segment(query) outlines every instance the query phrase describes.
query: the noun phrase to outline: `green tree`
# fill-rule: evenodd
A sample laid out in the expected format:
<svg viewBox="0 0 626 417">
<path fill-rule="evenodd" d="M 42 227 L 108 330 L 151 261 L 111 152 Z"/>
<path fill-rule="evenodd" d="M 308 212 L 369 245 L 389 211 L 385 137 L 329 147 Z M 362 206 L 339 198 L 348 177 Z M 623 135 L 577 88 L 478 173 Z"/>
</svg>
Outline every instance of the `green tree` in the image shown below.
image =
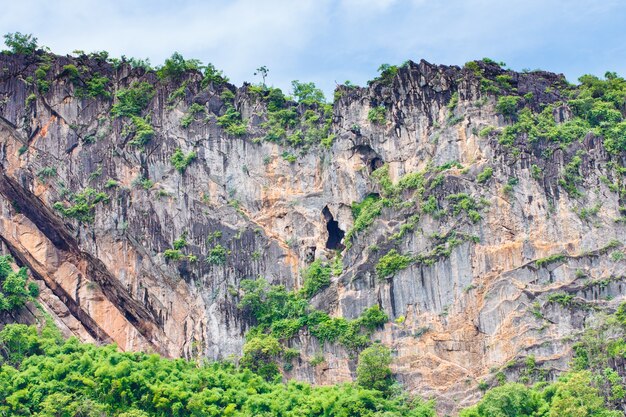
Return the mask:
<svg viewBox="0 0 626 417">
<path fill-rule="evenodd" d="M 604 400 L 600 395 L 599 390 L 592 385 L 591 377 L 591 373 L 587 371 L 581 371 L 568 374 L 559 381 L 553 387 L 555 391 L 550 408 L 549 417 L 619 417 L 623 415 L 620 412 L 607 410 L 604 404 Z"/>
<path fill-rule="evenodd" d="M 245 367 L 250 369 L 260 375 L 269 380 L 279 374 L 279 370 L 276 361 L 283 350 L 282 346 L 276 338 L 270 335 L 264 334 L 260 334 L 249 339 L 245 344 L 243 350 L 243 356 L 240 363 Z"/>
<path fill-rule="evenodd" d="M 535 417 L 544 416 L 547 405 L 541 394 L 536 391 L 521 384 L 511 383 L 489 390 L 479 404 L 462 411 L 458 417 Z"/>
<path fill-rule="evenodd" d="M 389 367 L 392 361 L 390 349 L 381 344 L 377 343 L 361 351 L 359 356 L 357 368 L 357 383 L 364 388 L 377 390 L 383 392 L 387 392 L 393 382 L 391 370 Z"/>
<path fill-rule="evenodd" d="M 297 98 L 298 102 L 309 106 L 314 103 L 318 103 L 323 104 L 326 100 L 323 91 L 317 87 L 313 82 L 305 83 L 300 82 L 297 80 L 295 80 L 291 83 L 293 91 L 293 95 Z"/>
<path fill-rule="evenodd" d="M 174 52 L 170 58 L 166 59 L 164 65 L 157 69 L 157 74 L 160 79 L 169 79 L 175 81 L 180 80 L 186 71 L 200 70 L 202 65 L 200 61 L 196 59 L 192 59 L 186 60 L 179 52 Z"/>
<path fill-rule="evenodd" d="M 265 88 L 266 84 L 266 78 L 269 72 L 269 70 L 266 66 L 262 66 L 258 68 L 257 68 L 255 72 L 254 73 L 255 77 L 256 75 L 260 75 L 262 78 L 262 84 Z"/>
<path fill-rule="evenodd" d="M 16 54 L 21 54 L 28 55 L 32 54 L 36 51 L 38 46 L 37 42 L 37 38 L 30 34 L 23 34 L 19 32 L 15 32 L 13 33 L 8 33 L 4 35 L 5 44 L 9 49 L 11 53 Z"/>
</svg>

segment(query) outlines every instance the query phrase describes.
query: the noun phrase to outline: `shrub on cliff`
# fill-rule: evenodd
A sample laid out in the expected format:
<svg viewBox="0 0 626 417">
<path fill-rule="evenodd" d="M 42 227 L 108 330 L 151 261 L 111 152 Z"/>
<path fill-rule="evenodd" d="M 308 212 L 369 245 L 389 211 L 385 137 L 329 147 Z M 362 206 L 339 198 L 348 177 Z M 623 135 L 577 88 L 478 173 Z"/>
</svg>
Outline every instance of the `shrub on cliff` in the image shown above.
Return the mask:
<svg viewBox="0 0 626 417">
<path fill-rule="evenodd" d="M 12 33 L 8 33 L 4 35 L 5 43 L 11 53 L 16 54 L 21 54 L 28 55 L 32 54 L 36 51 L 38 47 L 37 43 L 38 39 L 31 34 L 23 34 L 19 32 Z"/>
<path fill-rule="evenodd" d="M 177 82 L 183 76 L 186 71 L 197 70 L 201 69 L 201 62 L 196 59 L 185 60 L 181 54 L 175 51 L 170 58 L 166 59 L 164 65 L 157 69 L 157 74 L 160 79 L 169 79 Z"/>
<path fill-rule="evenodd" d="M 155 93 L 153 86 L 146 82 L 134 82 L 129 88 L 119 90 L 116 94 L 117 101 L 113 106 L 110 113 L 115 117 L 125 117 L 140 116 L 142 111 L 146 108 Z"/>
<path fill-rule="evenodd" d="M 4 255 L 0 257 L 0 312 L 15 310 L 21 308 L 30 299 L 38 295 L 38 287 L 33 283 L 27 285 L 27 269 L 23 267 L 14 272 L 11 266 L 13 260 L 9 255 Z"/>
<path fill-rule="evenodd" d="M 323 264 L 319 259 L 312 262 L 302 275 L 304 280 L 302 290 L 303 293 L 306 298 L 310 298 L 316 294 L 322 289 L 326 287 L 330 284 L 331 268 L 329 265 Z"/>
</svg>

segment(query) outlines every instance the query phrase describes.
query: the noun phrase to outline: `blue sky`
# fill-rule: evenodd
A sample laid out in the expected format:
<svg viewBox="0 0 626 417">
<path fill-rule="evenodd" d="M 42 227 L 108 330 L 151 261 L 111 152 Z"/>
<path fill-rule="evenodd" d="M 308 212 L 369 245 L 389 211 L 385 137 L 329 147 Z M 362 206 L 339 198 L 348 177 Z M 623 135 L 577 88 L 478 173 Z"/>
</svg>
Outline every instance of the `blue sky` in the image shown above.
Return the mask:
<svg viewBox="0 0 626 417">
<path fill-rule="evenodd" d="M 399 64 L 409 59 L 417 61 L 422 58 L 434 63 L 460 65 L 469 60 L 487 57 L 506 62 L 511 69 L 538 68 L 564 73 L 571 82 L 586 72 L 601 75 L 608 69 L 626 76 L 626 0 L 281 0 L 128 0 L 124 1 L 106 0 L 13 0 L 4 2 L 0 16 L 0 32 L 32 33 L 56 53 L 68 53 L 76 49 L 88 51 L 107 50 L 114 56 L 124 55 L 150 59 L 153 64 L 159 64 L 175 50 L 187 57 L 213 63 L 239 85 L 244 81 L 258 82 L 260 78 L 252 76 L 256 68 L 265 64 L 269 69 L 268 83 L 289 91 L 290 80 L 313 81 L 329 95 L 336 84 L 348 80 L 361 85 L 376 75 L 376 70 L 381 63 Z"/>
</svg>

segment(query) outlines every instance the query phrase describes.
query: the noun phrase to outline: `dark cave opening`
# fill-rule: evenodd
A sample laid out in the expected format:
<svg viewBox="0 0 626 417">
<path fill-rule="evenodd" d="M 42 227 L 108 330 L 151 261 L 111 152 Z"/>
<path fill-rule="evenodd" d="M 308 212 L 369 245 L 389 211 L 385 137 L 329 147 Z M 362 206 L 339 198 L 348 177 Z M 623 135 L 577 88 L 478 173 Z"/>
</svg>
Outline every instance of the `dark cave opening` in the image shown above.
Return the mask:
<svg viewBox="0 0 626 417">
<path fill-rule="evenodd" d="M 359 153 L 363 164 L 367 166 L 369 173 L 370 173 L 383 166 L 385 162 L 369 145 L 363 144 L 355 146 L 354 150 Z"/>
<path fill-rule="evenodd" d="M 326 205 L 322 211 L 325 220 L 328 233 L 328 238 L 326 244 L 326 249 L 337 250 L 342 250 L 345 246 L 341 243 L 345 233 L 345 232 L 339 228 L 338 222 L 334 219 L 330 211 Z"/>
<path fill-rule="evenodd" d="M 370 173 L 374 171 L 379 168 L 380 168 L 384 165 L 384 161 L 379 157 L 374 157 L 369 161 L 370 169 Z"/>
</svg>

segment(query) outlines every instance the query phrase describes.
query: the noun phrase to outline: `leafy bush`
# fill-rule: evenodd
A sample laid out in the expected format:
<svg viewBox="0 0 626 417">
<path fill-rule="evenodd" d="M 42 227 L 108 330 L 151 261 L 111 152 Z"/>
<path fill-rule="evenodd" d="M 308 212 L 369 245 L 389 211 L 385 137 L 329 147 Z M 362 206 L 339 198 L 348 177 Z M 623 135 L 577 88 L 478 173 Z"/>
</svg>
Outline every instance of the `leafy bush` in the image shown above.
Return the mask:
<svg viewBox="0 0 626 417">
<path fill-rule="evenodd" d="M 170 158 L 170 162 L 175 168 L 178 171 L 182 174 L 186 169 L 196 158 L 196 153 L 192 151 L 185 155 L 180 148 L 177 148 Z"/>
<path fill-rule="evenodd" d="M 372 123 L 378 125 L 382 125 L 386 123 L 386 109 L 384 105 L 380 105 L 370 109 L 368 113 L 367 119 Z"/>
<path fill-rule="evenodd" d="M 175 51 L 170 58 L 166 59 L 164 65 L 157 69 L 157 74 L 160 79 L 169 79 L 177 82 L 183 76 L 186 71 L 199 70 L 201 65 L 200 61 L 195 59 L 185 60 L 181 54 Z"/>
<path fill-rule="evenodd" d="M 139 147 L 143 147 L 148 144 L 153 137 L 155 132 L 149 121 L 148 117 L 144 118 L 139 116 L 131 116 L 131 120 L 132 124 L 123 134 L 133 134 L 133 139 L 129 142 L 129 145 Z"/>
<path fill-rule="evenodd" d="M 83 89 L 81 88 L 77 90 L 77 97 L 105 98 L 109 98 L 112 94 L 107 90 L 107 86 L 110 81 L 108 77 L 96 73 L 85 81 L 85 88 Z"/>
<path fill-rule="evenodd" d="M 275 361 L 283 351 L 283 347 L 276 338 L 271 335 L 265 334 L 260 334 L 252 336 L 245 344 L 243 350 L 243 355 L 241 359 L 241 365 L 251 370 L 268 380 L 272 379 L 280 373 Z"/>
<path fill-rule="evenodd" d="M 312 262 L 303 273 L 303 282 L 302 289 L 303 295 L 307 298 L 311 298 L 321 290 L 330 284 L 331 266 L 325 265 L 319 259 Z"/>
<path fill-rule="evenodd" d="M 547 257 L 542 258 L 535 260 L 535 264 L 537 268 L 541 268 L 546 266 L 552 263 L 561 262 L 562 262 L 566 260 L 566 256 L 562 254 L 554 254 Z"/>
<path fill-rule="evenodd" d="M 227 256 L 230 252 L 224 247 L 218 243 L 210 250 L 206 258 L 206 262 L 212 265 L 221 265 L 225 264 Z"/>
<path fill-rule="evenodd" d="M 505 116 L 514 116 L 517 112 L 517 107 L 519 102 L 521 98 L 517 96 L 503 96 L 498 98 L 496 109 L 499 113 Z"/>
<path fill-rule="evenodd" d="M 142 111 L 146 108 L 154 96 L 155 92 L 153 86 L 146 82 L 135 82 L 127 89 L 121 89 L 116 94 L 116 101 L 111 110 L 111 114 L 115 117 L 125 117 L 140 116 Z"/>
<path fill-rule="evenodd" d="M 185 258 L 185 256 L 180 249 L 166 249 L 163 253 L 163 255 L 166 260 L 177 261 L 181 260 L 181 259 Z"/>
<path fill-rule="evenodd" d="M 181 127 L 188 128 L 195 119 L 196 115 L 200 113 L 205 113 L 206 111 L 205 107 L 197 103 L 193 103 L 189 108 L 187 114 L 181 118 Z M 229 91 L 228 89 L 224 91 Z"/>
<path fill-rule="evenodd" d="M 281 339 L 288 339 L 292 337 L 302 328 L 306 326 L 311 334 L 321 342 L 338 342 L 351 351 L 359 351 L 370 343 L 369 337 L 375 329 L 381 326 L 388 321 L 388 317 L 378 306 L 374 306 L 364 311 L 360 317 L 354 320 L 347 320 L 343 318 L 330 318 L 326 312 L 312 309 L 309 305 L 304 290 L 288 292 L 283 285 L 269 286 L 263 278 L 255 280 L 243 280 L 240 287 L 244 293 L 238 306 L 256 319 L 258 324 L 251 332 L 268 332 Z"/>
<path fill-rule="evenodd" d="M 2 255 L 0 258 L 0 312 L 5 311 L 13 311 L 23 307 L 27 301 L 38 295 L 38 288 L 33 282 L 32 285 L 27 285 L 27 270 L 24 266 L 17 271 L 13 271 L 12 267 L 13 259 L 7 255 Z"/>
<path fill-rule="evenodd" d="M 395 249 L 392 249 L 379 259 L 377 264 L 375 268 L 377 275 L 380 279 L 384 279 L 394 275 L 398 271 L 407 268 L 413 261 L 412 257 L 398 253 Z"/>
<path fill-rule="evenodd" d="M 64 65 L 62 70 L 61 75 L 66 76 L 74 83 L 76 83 L 80 78 L 80 74 L 76 66 L 72 64 Z"/>
<path fill-rule="evenodd" d="M 482 172 L 478 174 L 476 178 L 478 183 L 484 183 L 488 181 L 492 177 L 493 173 L 493 169 L 490 167 L 486 167 Z"/>
<path fill-rule="evenodd" d="M 217 69 L 213 64 L 209 63 L 205 68 L 204 77 L 200 84 L 204 88 L 210 84 L 219 85 L 227 83 L 229 80 L 223 73 L 222 71 Z"/>
<path fill-rule="evenodd" d="M 38 45 L 37 43 L 38 39 L 31 34 L 23 34 L 19 32 L 12 33 L 8 33 L 4 35 L 5 43 L 11 53 L 16 54 L 32 55 L 37 49 Z"/>
<path fill-rule="evenodd" d="M 40 93 L 46 93 L 49 89 L 50 85 L 50 81 L 47 80 L 47 74 L 51 68 L 50 64 L 45 63 L 40 65 L 35 71 L 35 77 L 37 88 Z"/>
<path fill-rule="evenodd" d="M 491 126 L 487 126 L 485 127 L 479 131 L 479 136 L 483 138 L 486 137 L 488 137 L 495 129 L 495 127 Z"/>
<path fill-rule="evenodd" d="M 61 212 L 65 216 L 75 218 L 80 221 L 89 223 L 94 221 L 94 211 L 97 204 L 101 203 L 105 203 L 109 201 L 107 194 L 102 192 L 98 192 L 92 188 L 87 188 L 80 192 L 72 195 L 71 195 L 70 199 L 74 204 L 67 205 L 60 202 L 53 203 L 53 208 Z"/>
<path fill-rule="evenodd" d="M 234 136 L 242 136 L 246 134 L 247 130 L 246 123 L 241 119 L 241 115 L 231 104 L 227 104 L 227 109 L 224 115 L 217 118 L 217 124 L 225 129 L 226 132 Z"/>
<path fill-rule="evenodd" d="M 308 106 L 315 104 L 322 104 L 326 102 L 324 94 L 322 90 L 316 87 L 316 85 L 312 82 L 306 83 L 302 83 L 297 80 L 291 82 L 293 93 L 298 102 Z"/>
<path fill-rule="evenodd" d="M 345 234 L 345 241 L 347 246 L 351 245 L 351 240 L 356 233 L 364 230 L 372 224 L 377 217 L 381 214 L 384 203 L 384 199 L 382 199 L 376 195 L 368 195 L 361 203 L 352 203 L 352 212 L 354 219 L 353 227 Z"/>
<path fill-rule="evenodd" d="M 57 175 L 57 171 L 55 167 L 45 167 L 38 171 L 37 175 L 38 179 L 42 182 L 45 183 L 46 179 L 54 177 L 58 176 Z"/>
<path fill-rule="evenodd" d="M 390 85 L 397 74 L 399 69 L 396 65 L 385 64 L 381 64 L 378 69 L 379 74 L 380 73 L 379 77 L 373 81 L 379 81 L 385 85 Z M 368 85 L 372 85 L 372 81 L 368 81 Z"/>
<path fill-rule="evenodd" d="M 582 177 L 579 170 L 582 162 L 580 155 L 576 154 L 568 164 L 566 164 L 562 173 L 562 178 L 560 178 L 558 182 L 566 191 L 569 195 L 573 197 L 578 197 L 583 195 L 578 189 L 576 185 L 582 182 Z"/>
<path fill-rule="evenodd" d="M 476 224 L 481 218 L 479 211 L 488 203 L 482 201 L 478 201 L 473 197 L 465 193 L 459 193 L 446 196 L 446 200 L 450 202 L 449 210 L 456 216 L 462 213 L 466 213 L 472 222 Z"/>
</svg>

